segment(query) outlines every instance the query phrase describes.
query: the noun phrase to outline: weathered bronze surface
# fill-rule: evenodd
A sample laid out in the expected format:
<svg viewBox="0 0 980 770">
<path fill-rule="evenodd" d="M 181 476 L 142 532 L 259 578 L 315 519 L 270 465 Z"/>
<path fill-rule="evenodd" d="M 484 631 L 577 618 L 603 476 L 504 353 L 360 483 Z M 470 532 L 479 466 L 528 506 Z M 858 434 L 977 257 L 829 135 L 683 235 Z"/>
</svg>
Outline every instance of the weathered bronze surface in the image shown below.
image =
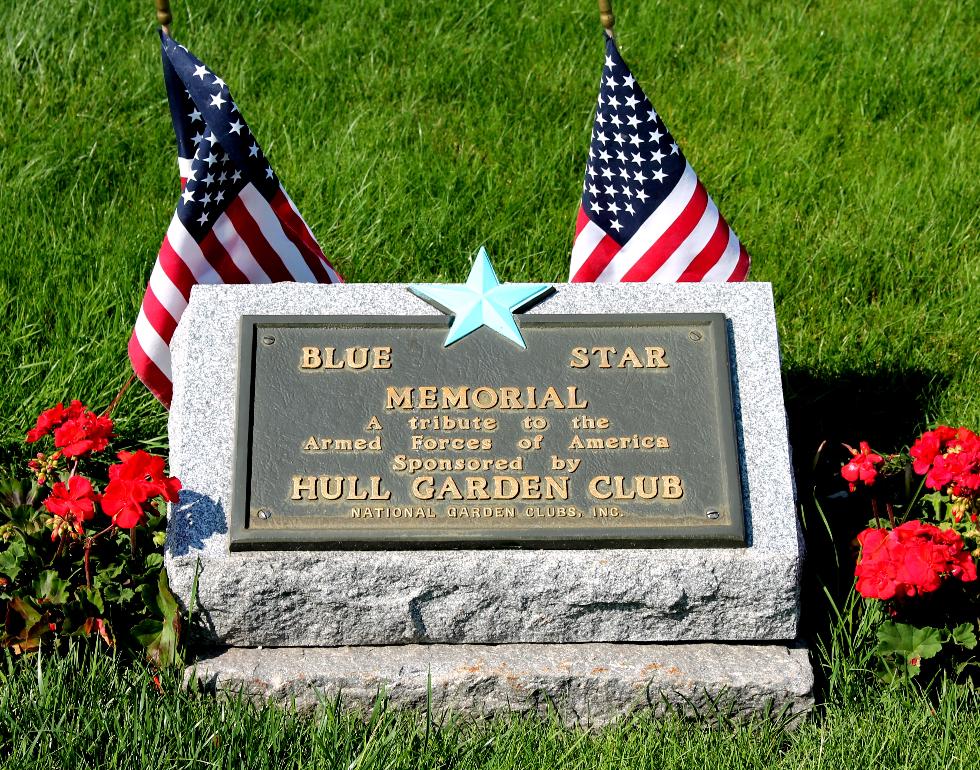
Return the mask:
<svg viewBox="0 0 980 770">
<path fill-rule="evenodd" d="M 484 327 L 448 348 L 442 347 L 450 318 L 437 316 L 291 317 L 253 316 L 242 319 L 231 550 L 342 548 L 404 549 L 426 547 L 597 547 L 746 545 L 726 324 L 722 314 L 542 315 L 518 316 L 526 351 Z"/>
</svg>

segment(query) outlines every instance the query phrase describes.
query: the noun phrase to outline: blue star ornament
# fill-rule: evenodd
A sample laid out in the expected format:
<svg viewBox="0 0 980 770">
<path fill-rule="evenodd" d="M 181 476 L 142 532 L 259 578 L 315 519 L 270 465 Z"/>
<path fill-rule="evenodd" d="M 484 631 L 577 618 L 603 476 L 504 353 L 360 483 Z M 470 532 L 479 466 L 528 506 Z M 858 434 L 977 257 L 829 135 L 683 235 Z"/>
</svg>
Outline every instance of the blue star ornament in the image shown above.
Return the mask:
<svg viewBox="0 0 980 770">
<path fill-rule="evenodd" d="M 454 317 L 449 333 L 444 343 L 446 348 L 485 325 L 525 349 L 526 345 L 513 316 L 514 312 L 524 308 L 551 291 L 552 287 L 546 284 L 501 284 L 498 279 L 485 249 L 481 247 L 471 269 L 466 283 L 453 285 L 433 284 L 412 285 L 408 288 L 412 293 Z"/>
</svg>

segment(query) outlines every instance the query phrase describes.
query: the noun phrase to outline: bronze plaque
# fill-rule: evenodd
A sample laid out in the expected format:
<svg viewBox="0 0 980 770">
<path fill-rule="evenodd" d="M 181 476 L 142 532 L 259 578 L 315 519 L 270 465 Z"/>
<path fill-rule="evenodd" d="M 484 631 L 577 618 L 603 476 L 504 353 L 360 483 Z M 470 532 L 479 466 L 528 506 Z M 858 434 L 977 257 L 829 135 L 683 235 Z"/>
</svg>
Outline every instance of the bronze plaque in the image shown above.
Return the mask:
<svg viewBox="0 0 980 770">
<path fill-rule="evenodd" d="M 449 316 L 248 316 L 242 320 L 231 549 L 413 549 L 423 547 L 507 547 L 552 548 L 746 545 L 726 325 L 722 314 L 548 315 L 516 315 L 527 350 L 484 327 L 446 348 Z"/>
</svg>

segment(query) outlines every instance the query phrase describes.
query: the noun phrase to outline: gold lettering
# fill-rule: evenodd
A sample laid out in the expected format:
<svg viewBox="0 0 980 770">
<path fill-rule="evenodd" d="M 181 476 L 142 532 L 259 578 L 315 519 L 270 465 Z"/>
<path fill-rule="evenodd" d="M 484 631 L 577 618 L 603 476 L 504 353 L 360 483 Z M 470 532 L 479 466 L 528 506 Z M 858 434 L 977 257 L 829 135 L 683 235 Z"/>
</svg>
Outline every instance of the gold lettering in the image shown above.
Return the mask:
<svg viewBox="0 0 980 770">
<path fill-rule="evenodd" d="M 507 500 L 516 498 L 521 493 L 521 485 L 514 477 L 508 476 L 493 476 L 494 488 L 493 497 L 497 499 L 502 499 Z"/>
<path fill-rule="evenodd" d="M 368 349 L 364 347 L 356 347 L 352 348 L 348 348 L 346 352 L 346 363 L 349 368 L 357 370 L 365 368 L 368 362 Z"/>
<path fill-rule="evenodd" d="M 318 490 L 320 499 L 329 500 L 339 500 L 343 494 L 344 484 L 344 477 L 336 476 L 320 476 L 318 480 Z"/>
<path fill-rule="evenodd" d="M 323 365 L 323 369 L 340 369 L 344 367 L 344 361 L 336 362 L 335 359 L 335 348 L 331 347 L 324 348 L 325 359 Z"/>
<path fill-rule="evenodd" d="M 684 492 L 682 480 L 677 476 L 662 476 L 663 488 L 663 499 L 678 499 L 682 497 Z"/>
<path fill-rule="evenodd" d="M 489 409 L 498 405 L 499 397 L 495 389 L 484 386 L 475 388 L 472 394 L 472 399 L 475 406 L 482 409 Z"/>
<path fill-rule="evenodd" d="M 572 358 L 569 364 L 570 368 L 584 368 L 588 367 L 590 362 L 587 348 L 582 347 L 572 348 L 571 354 Z"/>
<path fill-rule="evenodd" d="M 467 490 L 466 499 L 473 500 L 483 500 L 490 499 L 490 495 L 487 491 L 488 484 L 486 478 L 480 477 L 467 477 L 466 482 Z"/>
<path fill-rule="evenodd" d="M 407 387 L 399 389 L 394 387 L 388 386 L 386 390 L 387 401 L 385 409 L 404 409 L 408 410 L 412 409 L 412 387 Z"/>
<path fill-rule="evenodd" d="M 584 409 L 588 407 L 588 400 L 578 401 L 578 386 L 568 386 L 567 390 L 568 396 L 568 401 L 567 408 L 572 409 Z"/>
<path fill-rule="evenodd" d="M 436 496 L 438 499 L 443 500 L 447 498 L 458 500 L 464 498 L 452 476 L 447 476 Z"/>
<path fill-rule="evenodd" d="M 606 487 L 612 482 L 609 476 L 596 476 L 590 481 L 589 488 L 589 493 L 597 499 L 604 500 L 612 498 L 612 491 L 600 490 L 600 484 Z"/>
<path fill-rule="evenodd" d="M 319 348 L 315 347 L 303 347 L 301 353 L 301 358 L 300 369 L 317 369 L 322 365 L 322 361 Z"/>
<path fill-rule="evenodd" d="M 415 497 L 422 500 L 429 500 L 433 498 L 434 490 L 434 481 L 432 476 L 419 476 L 412 482 L 412 492 Z"/>
<path fill-rule="evenodd" d="M 635 368 L 643 368 L 643 365 L 638 357 L 632 347 L 627 347 L 620 361 L 617 366 L 619 368 L 627 368 L 627 361 L 630 367 Z M 648 347 L 648 355 L 650 349 Z"/>
<path fill-rule="evenodd" d="M 294 475 L 292 478 L 292 491 L 291 500 L 299 500 L 303 499 L 302 493 L 306 491 L 306 500 L 316 500 L 316 477 Z"/>
<path fill-rule="evenodd" d="M 429 409 L 436 408 L 437 404 L 435 397 L 437 389 L 435 386 L 423 386 L 418 388 L 419 397 L 418 402 L 418 407 L 421 409 Z"/>
<path fill-rule="evenodd" d="M 521 409 L 523 406 L 520 399 L 521 392 L 519 388 L 513 387 L 502 387 L 500 390 L 500 409 Z"/>
<path fill-rule="evenodd" d="M 665 360 L 665 349 L 661 347 L 645 347 L 647 362 L 646 364 L 647 368 L 669 368 L 669 364 Z"/>
<path fill-rule="evenodd" d="M 469 409 L 468 398 L 469 387 L 464 386 L 455 390 L 450 387 L 443 387 L 441 391 L 442 395 L 442 401 L 441 405 L 443 409 L 455 408 L 464 409 Z"/>
<path fill-rule="evenodd" d="M 612 366 L 609 360 L 609 355 L 616 352 L 616 347 L 606 347 L 594 347 L 592 350 L 593 355 L 599 355 L 600 357 L 599 368 L 606 369 L 611 368 Z"/>
<path fill-rule="evenodd" d="M 546 408 L 553 405 L 554 408 L 559 409 L 564 409 L 565 406 L 554 387 L 548 387 L 545 392 L 545 394 L 540 403 L 540 408 Z"/>
</svg>

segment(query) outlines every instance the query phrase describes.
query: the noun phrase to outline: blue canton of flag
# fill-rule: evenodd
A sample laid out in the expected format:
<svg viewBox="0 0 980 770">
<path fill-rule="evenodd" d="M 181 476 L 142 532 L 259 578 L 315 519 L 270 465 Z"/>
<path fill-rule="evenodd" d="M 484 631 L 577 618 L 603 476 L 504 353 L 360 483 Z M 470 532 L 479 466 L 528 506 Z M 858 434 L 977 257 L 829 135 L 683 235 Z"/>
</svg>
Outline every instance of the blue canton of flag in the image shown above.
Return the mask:
<svg viewBox="0 0 980 770">
<path fill-rule="evenodd" d="M 283 281 L 335 283 L 341 280 L 322 252 L 313 235 L 287 194 L 239 111 L 225 82 L 165 33 L 161 33 L 164 78 L 177 142 L 182 192 L 175 213 L 162 244 L 129 345 L 129 354 L 136 374 L 167 407 L 172 397 L 170 342 L 195 283 L 265 283 Z"/>
<path fill-rule="evenodd" d="M 749 256 L 721 215 L 665 125 L 627 67 L 611 38 L 607 38 L 605 59 L 571 261 L 570 280 L 574 282 L 657 281 L 741 281 L 747 276 Z"/>
</svg>

